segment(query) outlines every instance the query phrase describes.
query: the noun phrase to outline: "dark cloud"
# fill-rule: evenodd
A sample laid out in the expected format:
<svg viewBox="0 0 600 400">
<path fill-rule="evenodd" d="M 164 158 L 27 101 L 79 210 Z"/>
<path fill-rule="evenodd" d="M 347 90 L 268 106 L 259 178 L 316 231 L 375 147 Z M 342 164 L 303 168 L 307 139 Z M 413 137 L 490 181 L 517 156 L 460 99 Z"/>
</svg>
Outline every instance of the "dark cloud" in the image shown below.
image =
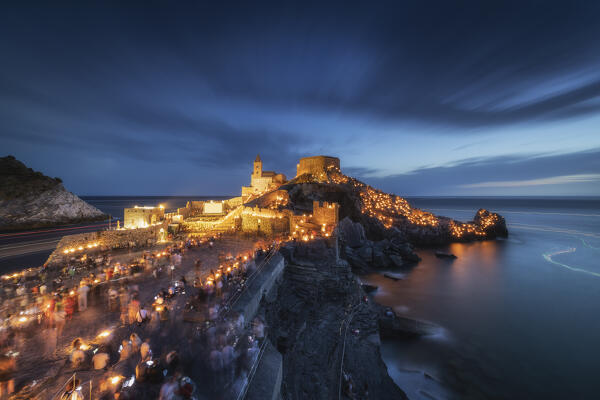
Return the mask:
<svg viewBox="0 0 600 400">
<path fill-rule="evenodd" d="M 600 175 L 600 149 L 566 154 L 550 155 L 514 156 L 486 158 L 476 158 L 463 160 L 450 165 L 417 169 L 405 174 L 401 174 L 382 177 L 364 177 L 364 181 L 376 187 L 402 195 L 450 195 L 469 194 L 465 187 L 486 182 L 525 181 L 576 175 Z M 581 190 L 594 194 L 588 187 L 574 186 L 562 186 L 558 188 L 553 185 L 549 188 L 543 188 L 545 194 L 580 194 Z M 513 194 L 508 186 L 500 186 L 487 191 L 491 195 L 506 194 Z M 475 194 L 482 194 L 482 189 L 478 188 Z"/>
<path fill-rule="evenodd" d="M 156 0 L 142 3 L 16 2 L 0 6 L 0 121 L 0 144 L 9 150 L 20 149 L 30 159 L 46 159 L 36 154 L 51 147 L 58 157 L 54 165 L 38 165 L 39 169 L 62 166 L 60 172 L 70 174 L 69 152 L 77 152 L 80 158 L 107 159 L 117 155 L 122 166 L 154 162 L 221 171 L 224 164 L 232 171 L 242 171 L 258 151 L 276 168 L 292 174 L 297 158 L 317 149 L 329 154 L 332 143 L 351 143 L 359 133 L 329 127 L 328 132 L 309 132 L 311 116 L 323 115 L 367 121 L 365 130 L 376 130 L 381 123 L 409 121 L 432 129 L 422 129 L 423 134 L 442 132 L 453 135 L 481 134 L 485 128 L 564 120 L 599 114 L 600 100 L 600 26 L 597 22 L 600 1 L 496 1 L 472 1 L 318 2 L 168 3 Z M 271 120 L 286 112 L 297 116 L 295 120 L 274 124 Z M 397 130 L 378 140 L 392 139 L 403 131 Z M 465 144 L 453 150 L 476 149 L 474 144 Z M 368 168 L 358 174 L 374 175 Z M 90 192 L 90 187 L 74 189 Z"/>
</svg>

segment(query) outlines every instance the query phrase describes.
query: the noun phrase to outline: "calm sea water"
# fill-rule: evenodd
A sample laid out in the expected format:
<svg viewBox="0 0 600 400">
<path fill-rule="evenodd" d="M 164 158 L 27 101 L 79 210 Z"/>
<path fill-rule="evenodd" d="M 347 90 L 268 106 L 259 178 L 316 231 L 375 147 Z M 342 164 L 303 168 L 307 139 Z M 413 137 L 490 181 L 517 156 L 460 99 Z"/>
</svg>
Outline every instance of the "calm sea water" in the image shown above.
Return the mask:
<svg viewBox="0 0 600 400">
<path fill-rule="evenodd" d="M 418 250 L 423 260 L 400 281 L 393 281 L 378 274 L 366 276 L 362 280 L 380 286 L 375 300 L 393 307 L 399 314 L 436 323 L 442 328 L 437 336 L 406 342 L 384 342 L 382 349 L 390 374 L 412 399 L 449 398 L 558 399 L 600 399 L 600 245 L 600 199 L 572 199 L 414 198 L 409 200 L 414 206 L 461 220 L 470 220 L 478 208 L 483 207 L 500 213 L 507 219 L 510 237 L 506 240 L 450 245 L 444 249 L 458 256 L 456 260 L 442 260 L 435 257 L 431 248 Z"/>
</svg>

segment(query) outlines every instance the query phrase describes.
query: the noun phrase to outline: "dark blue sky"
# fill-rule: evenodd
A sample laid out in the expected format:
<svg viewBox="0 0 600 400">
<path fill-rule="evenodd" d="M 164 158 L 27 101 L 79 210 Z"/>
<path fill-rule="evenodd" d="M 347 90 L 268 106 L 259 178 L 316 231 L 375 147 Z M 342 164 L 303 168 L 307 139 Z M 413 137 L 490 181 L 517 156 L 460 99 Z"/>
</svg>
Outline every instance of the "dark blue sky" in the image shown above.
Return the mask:
<svg viewBox="0 0 600 400">
<path fill-rule="evenodd" d="M 266 168 L 293 175 L 298 157 L 323 153 L 340 157 L 343 170 L 381 188 L 403 195 L 600 195 L 600 1 L 477 1 L 416 1 L 372 2 L 351 6 L 347 3 L 236 3 L 138 2 L 132 3 L 50 2 L 0 6 L 0 150 L 49 175 L 62 177 L 68 189 L 80 194 L 206 194 L 238 194 L 240 185 L 249 183 L 252 159 L 260 152 Z"/>
</svg>

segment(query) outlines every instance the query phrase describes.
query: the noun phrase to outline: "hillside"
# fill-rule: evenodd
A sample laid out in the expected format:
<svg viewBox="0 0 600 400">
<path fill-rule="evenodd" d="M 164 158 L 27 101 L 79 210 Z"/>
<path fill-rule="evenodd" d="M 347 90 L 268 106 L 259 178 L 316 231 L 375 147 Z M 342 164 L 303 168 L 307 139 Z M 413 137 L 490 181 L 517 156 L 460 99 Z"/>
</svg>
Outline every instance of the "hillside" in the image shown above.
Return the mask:
<svg viewBox="0 0 600 400">
<path fill-rule="evenodd" d="M 288 206 L 298 212 L 310 211 L 314 200 L 340 203 L 340 220 L 347 218 L 362 225 L 368 238 L 372 240 L 380 240 L 394 236 L 399 236 L 413 244 L 426 246 L 443 244 L 451 242 L 492 239 L 498 237 L 506 237 L 508 233 L 504 218 L 498 214 L 482 209 L 478 210 L 471 221 L 462 222 L 429 213 L 413 207 L 404 198 L 378 190 L 354 178 L 344 175 L 338 170 L 331 170 L 317 177 L 308 174 L 297 177 L 279 188 L 288 192 L 290 200 Z"/>
<path fill-rule="evenodd" d="M 85 202 L 75 195 L 64 188 L 60 179 L 46 176 L 42 173 L 33 170 L 11 156 L 0 158 L 0 229 L 8 230 L 47 226 L 95 220 L 99 220 L 106 217 L 101 211 Z"/>
</svg>

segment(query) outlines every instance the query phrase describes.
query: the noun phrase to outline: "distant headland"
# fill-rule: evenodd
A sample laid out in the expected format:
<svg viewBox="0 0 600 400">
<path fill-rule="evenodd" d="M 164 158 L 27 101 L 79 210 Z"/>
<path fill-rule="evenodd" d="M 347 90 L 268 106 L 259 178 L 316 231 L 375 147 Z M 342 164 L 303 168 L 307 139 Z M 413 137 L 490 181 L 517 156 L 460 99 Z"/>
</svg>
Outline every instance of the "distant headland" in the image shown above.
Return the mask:
<svg viewBox="0 0 600 400">
<path fill-rule="evenodd" d="M 0 230 L 14 230 L 100 220 L 107 217 L 101 211 L 82 200 L 77 196 L 65 189 L 60 178 L 51 178 L 28 167 L 11 155 L 0 158 Z"/>
</svg>

